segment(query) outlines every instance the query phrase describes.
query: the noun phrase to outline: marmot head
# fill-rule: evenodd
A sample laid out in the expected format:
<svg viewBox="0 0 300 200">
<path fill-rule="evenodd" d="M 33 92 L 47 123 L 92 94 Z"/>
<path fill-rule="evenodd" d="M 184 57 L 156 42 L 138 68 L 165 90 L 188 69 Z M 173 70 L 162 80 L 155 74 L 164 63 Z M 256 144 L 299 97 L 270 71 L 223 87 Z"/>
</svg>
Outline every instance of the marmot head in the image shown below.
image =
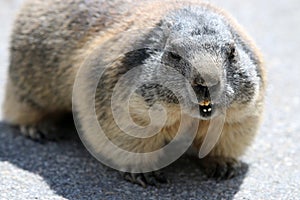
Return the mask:
<svg viewBox="0 0 300 200">
<path fill-rule="evenodd" d="M 199 119 L 209 119 L 222 112 L 222 108 L 230 107 L 234 102 L 241 103 L 250 103 L 258 92 L 259 79 L 256 72 L 256 68 L 250 57 L 244 49 L 241 43 L 226 20 L 218 14 L 205 8 L 190 7 L 184 9 L 176 10 L 164 18 L 150 35 L 147 41 L 147 48 L 144 49 L 144 54 L 148 55 L 143 62 L 142 73 L 140 80 L 149 82 L 142 85 L 137 92 L 144 97 L 150 106 L 155 103 L 160 102 L 177 105 L 184 99 L 190 99 L 191 102 L 199 107 Z M 191 92 L 188 88 L 192 88 L 196 98 L 192 98 Z M 175 70 L 179 76 L 173 72 Z"/>
</svg>

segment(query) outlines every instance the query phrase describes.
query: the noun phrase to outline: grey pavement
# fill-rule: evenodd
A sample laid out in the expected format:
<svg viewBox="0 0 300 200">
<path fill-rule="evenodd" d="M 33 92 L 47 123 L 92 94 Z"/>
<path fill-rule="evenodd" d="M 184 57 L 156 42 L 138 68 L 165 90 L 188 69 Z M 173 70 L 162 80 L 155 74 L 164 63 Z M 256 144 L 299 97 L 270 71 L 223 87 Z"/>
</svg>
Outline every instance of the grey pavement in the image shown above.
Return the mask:
<svg viewBox="0 0 300 200">
<path fill-rule="evenodd" d="M 207 180 L 194 161 L 186 157 L 181 158 L 165 170 L 171 182 L 158 188 L 150 187 L 146 189 L 123 181 L 117 172 L 104 166 L 92 157 L 85 149 L 76 135 L 67 140 L 42 144 L 37 143 L 20 136 L 18 130 L 0 122 L 0 199 L 157 199 L 300 199 L 300 131 L 300 50 L 300 4 L 299 0 L 274 1 L 270 0 L 261 1 L 257 0 L 248 1 L 228 0 L 212 0 L 213 3 L 228 10 L 246 29 L 255 40 L 265 56 L 269 82 L 264 123 L 253 145 L 242 159 L 246 163 L 244 167 L 244 174 L 231 180 L 221 181 Z M 13 18 L 22 0 L 0 0 L 0 99 L 2 101 L 8 63 L 8 53 L 9 35 Z"/>
</svg>

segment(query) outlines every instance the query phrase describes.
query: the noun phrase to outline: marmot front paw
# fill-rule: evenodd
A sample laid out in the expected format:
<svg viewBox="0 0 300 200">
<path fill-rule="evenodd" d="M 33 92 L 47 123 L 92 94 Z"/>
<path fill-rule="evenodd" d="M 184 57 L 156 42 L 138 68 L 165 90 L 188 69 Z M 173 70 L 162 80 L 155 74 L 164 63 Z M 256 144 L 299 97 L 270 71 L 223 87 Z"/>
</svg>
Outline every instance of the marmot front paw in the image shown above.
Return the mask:
<svg viewBox="0 0 300 200">
<path fill-rule="evenodd" d="M 138 184 L 145 188 L 149 185 L 153 186 L 157 186 L 160 184 L 168 183 L 169 182 L 167 178 L 165 176 L 163 172 L 159 171 L 153 171 L 155 172 L 141 173 L 137 173 L 121 172 L 122 175 L 124 179 L 130 182 Z"/>
<path fill-rule="evenodd" d="M 214 178 L 218 180 L 230 179 L 241 174 L 242 170 L 242 163 L 239 161 L 233 158 L 221 157 L 215 156 L 217 157 L 210 157 L 204 158 L 200 160 L 200 166 L 208 178 Z"/>
</svg>

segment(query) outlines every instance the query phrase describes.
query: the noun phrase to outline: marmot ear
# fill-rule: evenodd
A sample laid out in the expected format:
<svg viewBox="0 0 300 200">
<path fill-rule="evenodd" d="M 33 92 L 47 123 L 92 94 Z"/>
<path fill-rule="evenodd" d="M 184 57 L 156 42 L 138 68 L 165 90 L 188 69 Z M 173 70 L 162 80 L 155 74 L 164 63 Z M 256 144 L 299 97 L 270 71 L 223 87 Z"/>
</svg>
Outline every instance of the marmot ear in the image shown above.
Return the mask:
<svg viewBox="0 0 300 200">
<path fill-rule="evenodd" d="M 235 44 L 232 42 L 230 43 L 226 43 L 225 45 L 225 49 L 227 57 L 230 60 L 228 61 L 235 62 L 236 62 L 238 58 L 238 52 L 237 52 Z"/>
<path fill-rule="evenodd" d="M 166 27 L 170 29 L 174 26 L 173 22 L 172 21 L 168 21 L 166 22 L 165 23 Z"/>
<path fill-rule="evenodd" d="M 161 21 L 159 25 L 162 29 L 164 34 L 166 35 L 170 35 L 171 29 L 173 27 L 173 23 L 170 21 Z"/>
</svg>

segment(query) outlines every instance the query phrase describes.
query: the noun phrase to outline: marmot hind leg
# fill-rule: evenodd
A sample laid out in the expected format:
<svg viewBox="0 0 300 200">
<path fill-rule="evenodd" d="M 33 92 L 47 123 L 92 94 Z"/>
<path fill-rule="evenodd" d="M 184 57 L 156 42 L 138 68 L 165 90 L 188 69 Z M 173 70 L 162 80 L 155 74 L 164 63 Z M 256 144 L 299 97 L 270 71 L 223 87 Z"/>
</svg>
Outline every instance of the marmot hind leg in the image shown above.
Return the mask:
<svg viewBox="0 0 300 200">
<path fill-rule="evenodd" d="M 58 116 L 48 115 L 41 120 L 34 124 L 28 125 L 20 125 L 20 130 L 22 134 L 36 141 L 42 142 L 46 140 L 55 141 L 69 137 L 69 134 L 66 134 L 71 130 L 70 127 L 74 124 L 68 119 L 72 119 L 71 114 L 67 113 Z"/>
<path fill-rule="evenodd" d="M 34 140 L 40 141 L 46 139 L 54 140 L 61 137 L 58 133 L 56 123 L 57 125 L 62 115 L 60 114 L 51 115 L 47 109 L 37 108 L 24 100 L 22 101 L 20 97 L 15 94 L 17 94 L 15 89 L 9 81 L 6 88 L 6 94 L 3 105 L 3 117 L 4 121 L 12 125 L 19 127 L 22 134 Z"/>
</svg>

